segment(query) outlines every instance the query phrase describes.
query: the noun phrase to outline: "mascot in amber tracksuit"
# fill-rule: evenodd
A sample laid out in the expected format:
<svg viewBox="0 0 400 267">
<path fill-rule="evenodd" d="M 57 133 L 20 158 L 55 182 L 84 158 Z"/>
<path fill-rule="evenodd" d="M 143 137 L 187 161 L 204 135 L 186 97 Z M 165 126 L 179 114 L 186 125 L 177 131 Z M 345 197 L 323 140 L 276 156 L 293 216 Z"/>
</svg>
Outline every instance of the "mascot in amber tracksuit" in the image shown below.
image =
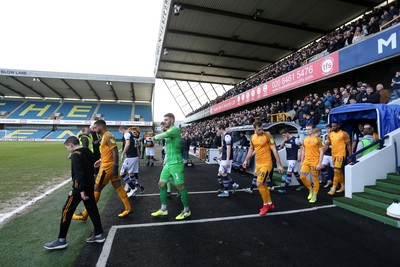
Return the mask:
<svg viewBox="0 0 400 267">
<path fill-rule="evenodd" d="M 148 165 L 154 166 L 154 133 L 152 132 L 146 132 L 144 135 L 144 144 L 146 156 L 148 160 L 146 166 L 150 166 Z"/>
</svg>

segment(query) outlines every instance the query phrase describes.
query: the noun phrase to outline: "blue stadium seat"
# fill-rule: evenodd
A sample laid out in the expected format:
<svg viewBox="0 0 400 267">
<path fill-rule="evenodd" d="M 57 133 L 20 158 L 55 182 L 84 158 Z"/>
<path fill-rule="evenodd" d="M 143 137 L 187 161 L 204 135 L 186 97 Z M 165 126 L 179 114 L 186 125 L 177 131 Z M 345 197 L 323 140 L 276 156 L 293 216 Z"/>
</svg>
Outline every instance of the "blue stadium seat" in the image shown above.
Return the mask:
<svg viewBox="0 0 400 267">
<path fill-rule="evenodd" d="M 242 164 L 246 158 L 248 150 L 248 147 L 240 147 L 240 145 L 237 152 L 237 156 L 235 161 L 234 159 L 232 163 L 232 168 L 238 170 L 242 170 Z M 235 153 L 234 156 L 235 158 Z"/>
<path fill-rule="evenodd" d="M 5 130 L 7 130 L 7 134 L 3 135 L 5 136 L 0 136 L 0 138 L 9 138 L 28 139 L 33 138 L 37 139 L 41 139 L 48 134 L 51 130 L 50 128 L 48 129 L 38 129 L 18 128 L 9 128 Z"/>
<path fill-rule="evenodd" d="M 57 130 L 49 134 L 45 139 L 65 139 L 69 137 L 74 135 L 76 136 L 79 132 L 81 130 L 76 129 L 70 130 L 64 129 L 66 130 Z"/>
<path fill-rule="evenodd" d="M 47 119 L 56 109 L 60 104 L 57 102 L 47 102 L 31 101 L 27 101 L 12 114 L 7 118 L 18 119 Z"/>
<path fill-rule="evenodd" d="M 10 113 L 16 108 L 23 103 L 21 102 L 23 101 L 17 101 L 1 100 L 0 103 L 0 112 L 4 111 Z"/>
<path fill-rule="evenodd" d="M 111 104 L 101 104 L 97 112 L 95 113 L 103 115 L 105 120 L 108 121 L 129 121 L 131 120 L 132 110 L 132 105 Z"/>
<path fill-rule="evenodd" d="M 151 105 L 144 105 L 136 104 L 135 107 L 134 111 L 134 115 L 141 115 L 139 116 L 145 120 L 143 121 L 153 121 L 152 111 L 151 109 Z"/>
<path fill-rule="evenodd" d="M 98 104 L 82 103 L 63 103 L 63 104 L 57 112 L 61 113 L 63 121 L 64 120 L 87 120 L 92 118 L 93 114 L 94 111 L 97 105 Z"/>
</svg>

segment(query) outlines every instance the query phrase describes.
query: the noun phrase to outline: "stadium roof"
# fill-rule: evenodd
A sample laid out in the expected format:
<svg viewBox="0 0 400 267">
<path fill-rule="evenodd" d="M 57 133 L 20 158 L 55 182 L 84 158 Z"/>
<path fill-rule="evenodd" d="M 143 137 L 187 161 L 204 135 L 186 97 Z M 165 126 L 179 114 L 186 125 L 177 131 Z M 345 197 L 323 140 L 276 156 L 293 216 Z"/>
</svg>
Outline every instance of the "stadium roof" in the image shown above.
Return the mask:
<svg viewBox="0 0 400 267">
<path fill-rule="evenodd" d="M 0 69 L 0 97 L 32 98 L 56 100 L 68 100 L 128 102 L 146 102 L 150 103 L 152 101 L 155 79 L 150 77 L 142 77 L 120 76 L 72 73 L 50 72 L 18 70 Z"/>
<path fill-rule="evenodd" d="M 224 84 L 236 84 L 312 42 L 332 31 L 385 1 L 379 0 L 280 0 L 261 1 L 257 0 L 165 0 L 161 22 L 156 54 L 155 74 L 156 78 Z"/>
</svg>

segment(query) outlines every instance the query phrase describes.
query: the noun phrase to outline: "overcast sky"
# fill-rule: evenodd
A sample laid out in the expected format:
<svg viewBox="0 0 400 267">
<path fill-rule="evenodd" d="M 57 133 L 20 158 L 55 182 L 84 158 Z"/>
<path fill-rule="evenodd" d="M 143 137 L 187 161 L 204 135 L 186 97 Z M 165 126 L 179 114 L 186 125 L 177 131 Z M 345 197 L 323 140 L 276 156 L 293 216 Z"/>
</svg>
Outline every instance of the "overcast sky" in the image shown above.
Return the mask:
<svg viewBox="0 0 400 267">
<path fill-rule="evenodd" d="M 154 77 L 155 51 L 160 22 L 163 0 L 107 0 L 22 0 L 16 1 L 0 0 L 0 24 L 2 29 L 0 45 L 0 68 L 64 72 Z M 174 112 L 178 120 L 185 118 L 162 81 L 158 81 L 156 85 L 155 108 L 154 120 L 161 121 L 165 112 Z"/>
</svg>

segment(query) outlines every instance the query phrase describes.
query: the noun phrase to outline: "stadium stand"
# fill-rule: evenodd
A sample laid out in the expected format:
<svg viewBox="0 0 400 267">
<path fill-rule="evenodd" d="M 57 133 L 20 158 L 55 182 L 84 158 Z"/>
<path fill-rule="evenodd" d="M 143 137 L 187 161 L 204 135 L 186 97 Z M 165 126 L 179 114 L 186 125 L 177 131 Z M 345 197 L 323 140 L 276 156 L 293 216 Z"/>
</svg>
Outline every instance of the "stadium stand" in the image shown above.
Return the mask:
<svg viewBox="0 0 400 267">
<path fill-rule="evenodd" d="M 4 117 L 8 115 L 10 113 L 20 105 L 24 102 L 20 101 L 12 101 L 2 100 L 4 101 L 0 101 L 0 117 Z"/>
<path fill-rule="evenodd" d="M 57 108 L 60 104 L 55 102 L 49 102 L 31 101 L 27 101 L 10 115 L 6 118 L 13 119 L 47 119 Z"/>
<path fill-rule="evenodd" d="M 111 104 L 101 104 L 98 109 L 96 113 L 97 114 L 101 114 L 104 118 L 105 120 L 112 121 L 127 121 L 131 120 L 132 109 L 132 105 Z"/>
<path fill-rule="evenodd" d="M 139 117 L 145 121 L 151 121 L 152 116 L 151 107 L 150 105 L 144 105 L 136 104 L 134 110 L 135 118 L 138 114 L 139 115 L 141 116 Z"/>
<path fill-rule="evenodd" d="M 33 138 L 36 139 L 41 139 L 51 132 L 51 128 L 45 129 L 39 129 L 19 128 L 8 128 L 8 129 L 4 131 L 0 131 L 0 138 L 4 138 L 29 139 Z"/>
<path fill-rule="evenodd" d="M 46 139 L 65 139 L 71 136 L 75 135 L 76 136 L 79 132 L 81 130 L 75 129 L 66 129 L 62 130 L 56 130 L 48 134 L 45 138 Z"/>
<path fill-rule="evenodd" d="M 371 12 L 367 13 L 361 18 L 359 18 L 339 28 L 316 41 L 306 46 L 289 56 L 285 59 L 269 66 L 251 77 L 243 81 L 236 85 L 229 91 L 190 113 L 186 116 L 192 115 L 211 106 L 233 97 L 241 93 L 249 90 L 267 81 L 281 76 L 308 63 L 312 62 L 319 58 L 359 42 L 366 40 L 373 35 L 384 29 L 397 24 L 400 19 L 399 12 L 399 6 L 398 2 L 393 2 L 385 6 L 375 9 Z M 355 35 L 360 37 L 354 39 Z"/>
<path fill-rule="evenodd" d="M 97 104 L 84 103 L 63 103 L 63 104 L 56 112 L 56 113 L 60 113 L 61 119 L 66 120 L 84 120 L 91 119 L 95 110 L 97 106 Z"/>
</svg>

